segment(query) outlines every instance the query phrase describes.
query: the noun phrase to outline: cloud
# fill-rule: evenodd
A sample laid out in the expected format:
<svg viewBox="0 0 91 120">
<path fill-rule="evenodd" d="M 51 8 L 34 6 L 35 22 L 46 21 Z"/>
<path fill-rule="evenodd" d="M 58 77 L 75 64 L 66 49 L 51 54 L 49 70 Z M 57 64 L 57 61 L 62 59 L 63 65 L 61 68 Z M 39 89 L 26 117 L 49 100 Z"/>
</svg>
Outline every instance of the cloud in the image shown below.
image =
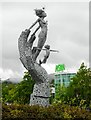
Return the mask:
<svg viewBox="0 0 91 120">
<path fill-rule="evenodd" d="M 3 3 L 2 8 L 2 15 L 3 13 L 2 20 L 3 20 L 2 27 L 2 42 L 3 46 L 2 50 L 3 68 L 5 70 L 11 70 L 13 73 L 16 72 L 22 75 L 24 70 L 25 70 L 23 66 L 19 60 L 18 45 L 18 39 L 21 32 L 23 30 L 30 27 L 30 26 L 37 18 L 34 12 L 34 8 L 39 8 L 44 6 L 46 8 L 47 16 L 46 20 L 48 20 L 48 32 L 46 44 L 50 44 L 51 48 L 52 49 L 56 49 L 60 51 L 59 53 L 51 53 L 51 54 L 47 62 L 47 64 L 43 65 L 49 73 L 54 71 L 54 66 L 59 63 L 64 63 L 69 69 L 72 68 L 76 69 L 80 65 L 82 60 L 87 62 L 88 64 L 89 58 L 89 54 L 88 56 L 89 48 L 89 7 L 88 3 L 76 3 L 78 2 L 73 3 L 69 2 L 69 3 L 30 3 L 25 2 L 27 3 Z M 44 50 L 39 57 L 39 59 L 43 59 Z M 35 46 L 37 42 L 36 40 L 35 44 Z"/>
<path fill-rule="evenodd" d="M 23 69 L 21 72 L 17 71 L 13 71 L 12 69 L 7 69 L 3 70 L 5 69 L 0 68 L 0 78 L 3 80 L 5 80 L 9 78 L 22 78 L 24 74 L 24 73 Z"/>
</svg>

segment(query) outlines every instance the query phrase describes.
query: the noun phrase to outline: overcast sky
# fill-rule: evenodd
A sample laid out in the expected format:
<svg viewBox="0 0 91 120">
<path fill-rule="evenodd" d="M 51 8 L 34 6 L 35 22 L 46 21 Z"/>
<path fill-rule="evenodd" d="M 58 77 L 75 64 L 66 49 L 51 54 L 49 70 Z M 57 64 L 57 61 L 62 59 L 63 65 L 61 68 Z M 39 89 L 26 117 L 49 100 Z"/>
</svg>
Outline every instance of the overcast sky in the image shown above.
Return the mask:
<svg viewBox="0 0 91 120">
<path fill-rule="evenodd" d="M 89 3 L 83 2 L 70 2 L 62 3 L 64 2 L 48 3 L 36 3 L 38 2 L 34 3 L 33 2 L 29 3 L 28 2 L 24 3 L 23 2 L 19 3 L 15 3 L 7 2 L 8 3 L 4 3 L 0 4 L 2 9 L 2 17 L 1 15 L 2 21 L 2 28 L 1 32 L 2 40 L 2 67 L 0 63 L 0 74 L 3 79 L 5 79 L 11 77 L 22 77 L 25 70 L 19 59 L 18 46 L 18 39 L 21 32 L 27 28 L 29 28 L 31 25 L 37 18 L 34 12 L 35 7 L 36 8 L 40 8 L 45 7 L 45 10 L 47 14 L 46 20 L 48 20 L 48 31 L 47 40 L 45 44 L 50 44 L 51 48 L 52 49 L 56 49 L 61 52 L 57 53 L 51 53 L 51 54 L 46 64 L 42 65 L 47 71 L 49 73 L 54 73 L 55 71 L 55 65 L 58 64 L 65 64 L 66 70 L 69 71 L 75 71 L 79 68 L 81 63 L 84 62 L 87 66 L 89 63 Z M 44 53 L 43 51 L 39 57 L 39 59 L 43 59 L 43 55 Z M 38 44 L 37 43 L 37 39 L 35 43 L 34 45 Z M 3 71 L 2 69 L 3 66 Z"/>
</svg>

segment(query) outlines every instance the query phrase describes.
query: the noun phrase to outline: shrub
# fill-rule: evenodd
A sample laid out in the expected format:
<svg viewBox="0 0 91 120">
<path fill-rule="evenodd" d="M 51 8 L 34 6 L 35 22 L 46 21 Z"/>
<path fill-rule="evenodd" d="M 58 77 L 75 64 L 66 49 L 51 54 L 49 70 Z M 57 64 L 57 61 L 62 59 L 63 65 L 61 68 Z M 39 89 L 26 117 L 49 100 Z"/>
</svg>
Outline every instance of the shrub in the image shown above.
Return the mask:
<svg viewBox="0 0 91 120">
<path fill-rule="evenodd" d="M 74 119 L 72 120 L 79 118 L 79 119 L 83 119 L 90 120 L 91 116 L 91 111 L 88 111 L 82 108 L 77 107 L 73 106 L 70 106 L 60 103 L 56 104 L 54 104 L 48 107 L 37 106 L 21 105 L 4 105 L 3 103 L 2 110 L 2 119 L 5 120 L 34 120 L 32 119 L 37 120 L 59 120 L 66 119 L 70 118 L 68 119 Z"/>
</svg>

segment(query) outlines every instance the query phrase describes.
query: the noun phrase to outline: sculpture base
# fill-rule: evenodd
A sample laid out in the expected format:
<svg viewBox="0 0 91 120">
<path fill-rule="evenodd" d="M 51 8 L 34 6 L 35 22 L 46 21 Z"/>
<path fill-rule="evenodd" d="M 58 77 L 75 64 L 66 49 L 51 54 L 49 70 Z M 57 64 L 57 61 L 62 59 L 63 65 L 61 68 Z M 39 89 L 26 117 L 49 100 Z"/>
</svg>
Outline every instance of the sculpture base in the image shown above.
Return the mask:
<svg viewBox="0 0 91 120">
<path fill-rule="evenodd" d="M 34 96 L 32 93 L 31 96 L 30 105 L 37 105 L 45 107 L 49 106 L 49 98 L 48 97 L 38 96 Z"/>
<path fill-rule="evenodd" d="M 34 85 L 33 93 L 31 95 L 30 101 L 30 105 L 38 105 L 42 106 L 46 107 L 44 106 L 49 106 L 49 103 L 50 91 L 49 83 L 47 82 L 43 83 L 38 83 Z"/>
</svg>

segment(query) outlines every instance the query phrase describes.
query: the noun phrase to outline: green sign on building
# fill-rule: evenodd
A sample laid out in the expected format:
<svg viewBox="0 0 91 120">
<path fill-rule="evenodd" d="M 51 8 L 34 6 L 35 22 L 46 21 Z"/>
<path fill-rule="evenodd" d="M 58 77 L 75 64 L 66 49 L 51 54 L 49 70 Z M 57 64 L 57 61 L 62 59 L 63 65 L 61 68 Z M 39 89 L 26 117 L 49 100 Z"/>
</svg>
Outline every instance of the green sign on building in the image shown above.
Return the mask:
<svg viewBox="0 0 91 120">
<path fill-rule="evenodd" d="M 65 65 L 63 64 L 58 64 L 57 66 L 56 64 L 55 72 L 57 72 L 65 70 Z"/>
</svg>

